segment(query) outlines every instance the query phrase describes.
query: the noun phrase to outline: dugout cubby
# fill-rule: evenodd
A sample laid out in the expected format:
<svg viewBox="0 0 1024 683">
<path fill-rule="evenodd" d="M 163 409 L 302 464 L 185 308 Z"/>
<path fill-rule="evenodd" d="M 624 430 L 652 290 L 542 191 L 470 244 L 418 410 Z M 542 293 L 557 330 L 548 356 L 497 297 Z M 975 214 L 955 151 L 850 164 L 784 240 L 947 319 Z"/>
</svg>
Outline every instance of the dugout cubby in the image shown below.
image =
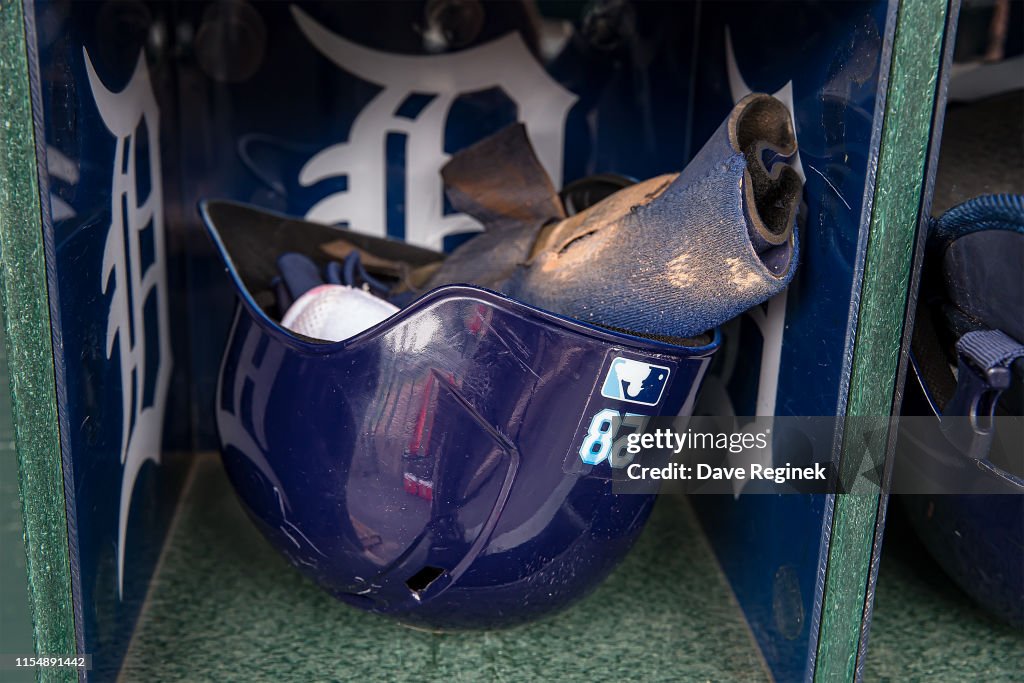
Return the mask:
<svg viewBox="0 0 1024 683">
<path fill-rule="evenodd" d="M 703 393 L 703 411 L 720 415 L 888 416 L 894 403 L 913 247 L 923 200 L 947 33 L 959 7 L 941 0 L 861 0 L 853 2 L 242 2 L 79 2 L 8 0 L 0 19 L 1 95 L 0 255 L 7 348 L 27 561 L 24 576 L 38 653 L 91 653 L 90 681 L 134 680 L 533 679 L 586 675 L 590 680 L 852 680 L 862 671 L 884 494 L 776 496 L 745 494 L 661 500 L 639 545 L 606 584 L 584 602 L 549 620 L 501 632 L 436 634 L 414 631 L 338 603 L 294 572 L 250 526 L 219 469 L 213 418 L 216 372 L 234 308 L 234 297 L 194 210 L 201 197 L 230 198 L 444 250 L 472 237 L 474 226 L 444 203 L 436 171 L 447 155 L 518 119 L 523 122 L 556 185 L 599 172 L 642 178 L 681 169 L 740 97 L 751 91 L 774 93 L 793 110 L 805 183 L 800 272 L 786 294 L 725 327 L 726 345 Z M 885 466 L 886 438 L 855 458 L 839 430 L 812 458 L 838 468 Z M 71 681 L 75 673 L 51 671 L 43 677 Z"/>
</svg>

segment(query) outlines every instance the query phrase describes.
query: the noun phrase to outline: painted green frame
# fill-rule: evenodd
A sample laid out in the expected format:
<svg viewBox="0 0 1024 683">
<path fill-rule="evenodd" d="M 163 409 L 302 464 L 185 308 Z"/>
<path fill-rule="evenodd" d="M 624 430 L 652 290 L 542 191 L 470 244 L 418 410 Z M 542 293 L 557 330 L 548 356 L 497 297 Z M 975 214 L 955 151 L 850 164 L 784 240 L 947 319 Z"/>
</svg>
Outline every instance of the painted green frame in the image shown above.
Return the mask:
<svg viewBox="0 0 1024 683">
<path fill-rule="evenodd" d="M 0 201 L 0 291 L 10 383 L 12 415 L 18 461 L 30 603 L 36 654 L 72 656 L 77 653 L 64 483 L 57 412 L 57 398 L 45 256 L 29 57 L 24 11 L 21 0 L 0 0 Z M 39 669 L 38 680 L 78 680 L 74 670 Z"/>
<path fill-rule="evenodd" d="M 913 250 L 918 228 L 943 50 L 950 6 L 947 0 L 901 0 L 898 10 L 881 137 L 847 407 L 847 417 L 887 417 L 893 412 L 908 298 Z M 843 441 L 840 466 L 842 482 L 853 482 L 847 493 L 835 497 L 814 677 L 815 681 L 855 681 L 862 640 L 867 637 L 867 620 L 871 606 L 869 586 L 876 533 L 881 532 L 878 522 L 885 499 L 868 479 L 858 475 L 868 470 L 881 470 L 885 464 L 890 434 L 878 432 L 869 443 Z M 867 445 L 867 458 L 861 451 Z"/>
</svg>

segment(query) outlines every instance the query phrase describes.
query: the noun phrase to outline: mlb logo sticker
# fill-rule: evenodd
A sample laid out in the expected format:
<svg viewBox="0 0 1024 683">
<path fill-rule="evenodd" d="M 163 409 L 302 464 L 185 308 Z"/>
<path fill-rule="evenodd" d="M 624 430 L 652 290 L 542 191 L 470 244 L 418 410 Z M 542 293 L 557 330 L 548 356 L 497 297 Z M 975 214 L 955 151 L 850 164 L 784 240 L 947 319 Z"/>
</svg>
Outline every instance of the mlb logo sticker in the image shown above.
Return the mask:
<svg viewBox="0 0 1024 683">
<path fill-rule="evenodd" d="M 602 397 L 650 406 L 656 406 L 660 401 L 670 373 L 670 368 L 623 357 L 616 357 L 612 362 L 602 389 Z"/>
</svg>

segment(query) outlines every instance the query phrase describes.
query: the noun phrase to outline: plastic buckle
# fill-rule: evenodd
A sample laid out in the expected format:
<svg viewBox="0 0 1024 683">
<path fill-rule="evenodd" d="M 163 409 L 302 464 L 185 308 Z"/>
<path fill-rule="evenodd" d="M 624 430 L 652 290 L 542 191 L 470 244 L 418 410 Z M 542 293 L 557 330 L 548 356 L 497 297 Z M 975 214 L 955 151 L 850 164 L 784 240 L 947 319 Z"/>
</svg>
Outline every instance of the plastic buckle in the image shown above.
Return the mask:
<svg viewBox="0 0 1024 683">
<path fill-rule="evenodd" d="M 994 432 L 992 419 L 999 395 L 1011 385 L 1011 373 L 1008 368 L 999 366 L 980 370 L 960 353 L 958 363 L 958 378 L 956 391 L 946 406 L 940 421 L 940 429 L 947 440 L 968 457 L 975 460 L 985 459 L 991 447 Z"/>
</svg>

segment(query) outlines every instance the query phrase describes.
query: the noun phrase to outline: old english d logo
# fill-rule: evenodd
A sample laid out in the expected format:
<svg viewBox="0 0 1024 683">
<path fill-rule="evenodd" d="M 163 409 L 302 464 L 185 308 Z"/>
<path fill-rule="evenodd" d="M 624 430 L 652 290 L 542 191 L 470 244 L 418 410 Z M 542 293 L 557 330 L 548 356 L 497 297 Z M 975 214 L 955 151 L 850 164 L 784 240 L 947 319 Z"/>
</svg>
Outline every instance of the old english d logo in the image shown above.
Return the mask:
<svg viewBox="0 0 1024 683">
<path fill-rule="evenodd" d="M 444 236 L 483 229 L 477 221 L 463 214 L 444 215 L 444 187 L 439 171 L 450 156 L 444 152 L 445 132 L 452 104 L 462 95 L 499 87 L 516 106 L 518 118 L 525 126 L 542 165 L 557 186 L 562 182 L 565 120 L 577 97 L 554 80 L 534 58 L 518 33 L 511 33 L 489 43 L 450 54 L 419 56 L 399 55 L 366 48 L 329 31 L 296 6 L 291 9 L 297 25 L 317 50 L 343 70 L 382 89 L 356 116 L 345 141 L 328 147 L 312 157 L 300 170 L 299 183 L 308 187 L 328 178 L 347 177 L 347 188 L 321 199 L 306 213 L 306 219 L 327 223 L 347 223 L 354 230 L 382 237 L 387 235 L 386 143 L 389 133 L 406 136 L 405 199 L 405 242 L 440 250 Z M 398 114 L 412 95 L 430 95 L 430 102 L 412 117 Z"/>
<path fill-rule="evenodd" d="M 98 76 L 87 51 L 83 47 L 83 56 L 92 95 L 104 125 L 114 138 L 114 157 L 111 179 L 111 222 L 107 231 L 100 282 L 96 283 L 110 299 L 106 336 L 106 356 L 112 359 L 116 356 L 120 371 L 121 421 L 120 459 L 122 467 L 119 510 L 117 555 L 119 595 L 123 594 L 126 537 L 130 504 L 137 477 L 146 461 L 160 463 L 164 416 L 173 360 L 169 336 L 168 294 L 164 234 L 159 134 L 159 110 L 151 85 L 144 54 L 140 54 L 129 83 L 119 93 L 108 90 Z M 150 179 L 145 188 L 138 180 L 144 173 Z M 144 147 L 148 152 L 143 155 L 138 151 Z"/>
</svg>

